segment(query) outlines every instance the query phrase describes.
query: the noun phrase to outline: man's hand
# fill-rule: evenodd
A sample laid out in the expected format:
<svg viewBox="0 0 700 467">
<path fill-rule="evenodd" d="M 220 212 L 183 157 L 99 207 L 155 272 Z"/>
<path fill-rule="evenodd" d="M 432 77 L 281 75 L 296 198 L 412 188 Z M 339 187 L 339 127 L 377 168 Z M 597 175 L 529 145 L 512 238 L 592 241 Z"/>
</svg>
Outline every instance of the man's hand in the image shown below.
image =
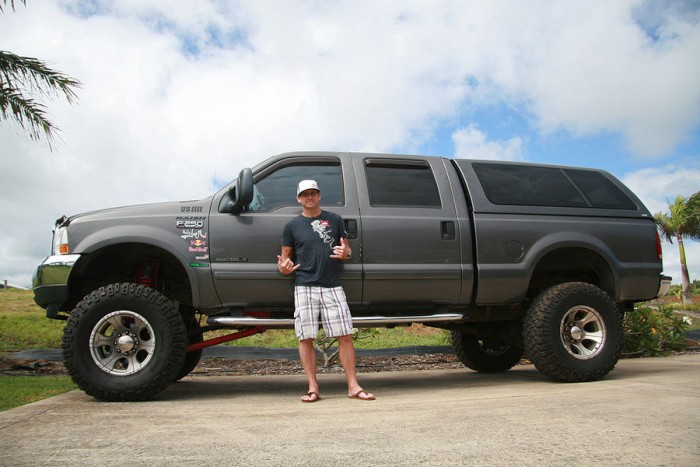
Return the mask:
<svg viewBox="0 0 700 467">
<path fill-rule="evenodd" d="M 346 238 L 341 238 L 340 241 L 341 245 L 333 247 L 333 252 L 334 254 L 329 257 L 341 260 L 348 260 L 351 255 L 351 250 Z"/>
<path fill-rule="evenodd" d="M 281 255 L 278 255 L 278 269 L 282 274 L 287 275 L 291 274 L 295 271 L 301 266 L 300 264 L 294 265 L 293 261 L 289 257 L 283 259 Z"/>
</svg>

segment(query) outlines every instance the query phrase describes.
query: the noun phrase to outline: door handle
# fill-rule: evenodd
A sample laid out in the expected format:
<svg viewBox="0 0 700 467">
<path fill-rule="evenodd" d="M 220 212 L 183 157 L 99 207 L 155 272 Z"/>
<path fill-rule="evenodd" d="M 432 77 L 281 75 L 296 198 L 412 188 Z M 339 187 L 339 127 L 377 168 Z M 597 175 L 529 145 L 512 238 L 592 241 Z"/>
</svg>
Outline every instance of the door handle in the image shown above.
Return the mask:
<svg viewBox="0 0 700 467">
<path fill-rule="evenodd" d="M 347 234 L 347 238 L 350 239 L 357 239 L 358 237 L 358 233 L 357 220 L 353 219 L 344 219 L 345 229 Z"/>
<path fill-rule="evenodd" d="M 456 232 L 455 225 L 453 221 L 441 221 L 441 238 L 444 240 L 454 240 L 456 237 Z"/>
</svg>

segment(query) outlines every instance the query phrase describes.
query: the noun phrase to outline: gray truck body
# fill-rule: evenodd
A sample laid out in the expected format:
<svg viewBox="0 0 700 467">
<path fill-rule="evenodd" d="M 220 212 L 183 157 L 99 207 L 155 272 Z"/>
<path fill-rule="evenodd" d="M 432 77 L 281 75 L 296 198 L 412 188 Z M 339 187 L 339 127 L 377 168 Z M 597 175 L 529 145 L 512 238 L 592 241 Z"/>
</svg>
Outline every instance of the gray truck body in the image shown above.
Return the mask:
<svg viewBox="0 0 700 467">
<path fill-rule="evenodd" d="M 523 347 L 521 332 L 508 326 L 523 320 L 533 299 L 553 285 L 573 282 L 591 284 L 603 291 L 622 312 L 632 310 L 632 303 L 652 299 L 671 281 L 662 275 L 660 247 L 654 219 L 637 197 L 612 175 L 600 170 L 530 164 L 449 159 L 437 157 L 379 154 L 302 152 L 277 155 L 250 169 L 214 195 L 203 200 L 116 208 L 59 219 L 54 234 L 54 252 L 38 267 L 34 282 L 35 299 L 51 318 L 63 318 L 91 293 L 110 284 L 137 283 L 151 285 L 180 309 L 208 316 L 210 325 L 236 328 L 255 327 L 289 327 L 293 313 L 292 280 L 278 272 L 276 262 L 283 226 L 300 211 L 294 192 L 298 180 L 311 177 L 320 183 L 322 206 L 343 216 L 354 257 L 344 265 L 343 283 L 357 326 L 377 326 L 423 322 L 474 335 L 497 335 L 500 340 Z M 158 277 L 144 276 L 144 259 L 152 260 Z"/>
</svg>

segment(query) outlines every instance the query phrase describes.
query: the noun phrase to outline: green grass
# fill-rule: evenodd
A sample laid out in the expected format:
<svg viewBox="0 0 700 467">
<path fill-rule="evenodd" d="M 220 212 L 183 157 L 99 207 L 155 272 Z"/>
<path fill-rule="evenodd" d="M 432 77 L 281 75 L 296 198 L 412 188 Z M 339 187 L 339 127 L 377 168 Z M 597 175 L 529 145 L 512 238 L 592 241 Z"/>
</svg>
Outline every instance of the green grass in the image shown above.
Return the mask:
<svg viewBox="0 0 700 467">
<path fill-rule="evenodd" d="M 388 329 L 360 329 L 355 341 L 355 347 L 368 349 L 391 348 L 409 346 L 436 346 L 449 345 L 449 331 L 415 325 L 408 327 L 399 327 Z M 266 332 L 230 342 L 224 345 L 241 346 L 252 346 L 270 348 L 297 348 L 298 342 L 293 330 L 268 330 Z M 228 330 L 221 330 L 214 333 L 206 333 L 205 339 L 230 333 Z"/>
<path fill-rule="evenodd" d="M 0 289 L 0 353 L 4 354 L 28 349 L 47 348 L 59 348 L 64 322 L 47 319 L 44 311 L 33 302 L 33 295 L 31 291 L 27 291 L 12 289 Z M 68 376 L 12 376 L 2 375 L 0 379 L 0 412 L 22 405 L 40 400 L 75 389 L 75 385 Z"/>
<path fill-rule="evenodd" d="M 33 295 L 31 291 L 10 289 L 0 291 L 0 351 L 16 351 L 40 348 L 60 348 L 61 339 L 64 321 L 47 319 L 44 311 L 33 302 Z M 361 331 L 361 337 L 355 341 L 358 348 L 389 348 L 407 346 L 431 346 L 448 345 L 449 339 L 447 331 L 416 325 L 408 327 L 398 327 L 390 329 L 374 329 L 369 332 Z M 293 330 L 270 330 L 263 333 L 227 343 L 226 345 L 243 346 L 254 346 L 270 348 L 295 348 L 298 344 Z M 205 339 L 230 333 L 229 329 L 206 333 Z"/>
<path fill-rule="evenodd" d="M 50 397 L 67 392 L 76 388 L 76 386 L 68 376 L 2 376 L 0 379 L 0 411 L 6 410 Z"/>
<path fill-rule="evenodd" d="M 365 330 L 372 334 L 367 337 L 361 337 L 356 340 L 356 347 L 370 349 L 389 348 L 413 346 L 441 346 L 450 345 L 450 335 L 449 331 L 415 324 L 409 327 L 399 327 L 388 329 L 379 329 Z"/>
<path fill-rule="evenodd" d="M 32 291 L 11 289 L 5 290 L 0 288 L 0 351 L 15 351 L 42 348 L 60 348 L 61 339 L 64 322 L 56 320 L 46 319 L 44 310 L 34 303 Z"/>
</svg>

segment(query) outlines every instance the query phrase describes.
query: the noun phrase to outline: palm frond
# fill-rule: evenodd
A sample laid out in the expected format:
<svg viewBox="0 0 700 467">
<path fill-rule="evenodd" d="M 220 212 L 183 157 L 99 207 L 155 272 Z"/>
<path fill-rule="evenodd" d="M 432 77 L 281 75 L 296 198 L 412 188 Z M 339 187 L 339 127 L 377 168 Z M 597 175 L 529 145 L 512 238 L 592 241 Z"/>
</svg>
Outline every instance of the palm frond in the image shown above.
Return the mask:
<svg viewBox="0 0 700 467">
<path fill-rule="evenodd" d="M 81 87 L 81 83 L 67 75 L 52 69 L 40 60 L 33 58 L 20 56 L 6 51 L 0 51 L 0 120 L 13 120 L 29 133 L 31 139 L 39 140 L 43 134 L 48 140 L 50 150 L 53 136 L 58 130 L 47 118 L 44 105 L 36 101 L 34 97 L 42 97 L 49 98 L 62 95 L 71 104 L 78 100 L 74 89 Z M 4 13 L 8 0 L 0 0 L 0 13 Z M 9 0 L 9 5 L 15 12 L 15 0 Z M 26 0 L 19 0 L 22 4 L 26 5 Z"/>
<path fill-rule="evenodd" d="M 669 213 L 664 213 L 658 212 L 654 216 L 661 234 L 664 238 L 672 243 L 674 238 L 684 238 L 700 240 L 700 192 L 696 192 L 688 198 L 678 195 L 672 204 L 669 201 Z"/>
<path fill-rule="evenodd" d="M 39 141 L 44 134 L 51 150 L 51 142 L 55 133 L 60 130 L 51 123 L 47 117 L 44 105 L 36 100 L 35 96 L 48 98 L 63 95 L 70 104 L 74 103 L 77 99 L 74 89 L 82 86 L 80 82 L 62 73 L 51 69 L 39 60 L 32 58 L 19 56 L 8 51 L 0 51 L 0 120 L 13 120 L 28 131 L 30 138 Z"/>
<path fill-rule="evenodd" d="M 15 89 L 20 89 L 20 86 L 12 83 L 19 83 L 23 86 L 27 87 L 29 92 L 48 97 L 62 93 L 69 103 L 73 103 L 78 99 L 73 89 L 82 87 L 80 82 L 60 72 L 53 70 L 40 60 L 29 57 L 24 57 L 5 51 L 0 51 L 0 79 Z"/>
<path fill-rule="evenodd" d="M 700 190 L 689 197 L 685 202 L 685 207 L 684 212 L 686 220 L 683 231 L 683 235 L 694 240 L 700 240 Z"/>
<path fill-rule="evenodd" d="M 657 225 L 661 236 L 670 243 L 673 243 L 673 240 L 676 236 L 674 227 L 673 227 L 671 219 L 667 214 L 661 212 L 657 212 L 654 216 Z"/>
<path fill-rule="evenodd" d="M 13 11 L 15 11 L 15 0 L 10 0 L 10 5 Z M 2 5 L 0 5 L 0 13 L 4 13 L 4 9 Z M 26 0 L 18 0 L 22 3 L 26 6 Z M 3 0 L 3 2 L 6 6 L 8 4 L 7 0 Z"/>
<path fill-rule="evenodd" d="M 41 140 L 42 133 L 47 139 L 50 145 L 54 133 L 57 129 L 46 117 L 45 109 L 43 105 L 31 99 L 25 97 L 19 92 L 13 89 L 5 87 L 5 83 L 0 81 L 0 119 L 6 120 L 10 119 L 14 119 L 17 123 L 28 131 L 32 140 Z"/>
</svg>

